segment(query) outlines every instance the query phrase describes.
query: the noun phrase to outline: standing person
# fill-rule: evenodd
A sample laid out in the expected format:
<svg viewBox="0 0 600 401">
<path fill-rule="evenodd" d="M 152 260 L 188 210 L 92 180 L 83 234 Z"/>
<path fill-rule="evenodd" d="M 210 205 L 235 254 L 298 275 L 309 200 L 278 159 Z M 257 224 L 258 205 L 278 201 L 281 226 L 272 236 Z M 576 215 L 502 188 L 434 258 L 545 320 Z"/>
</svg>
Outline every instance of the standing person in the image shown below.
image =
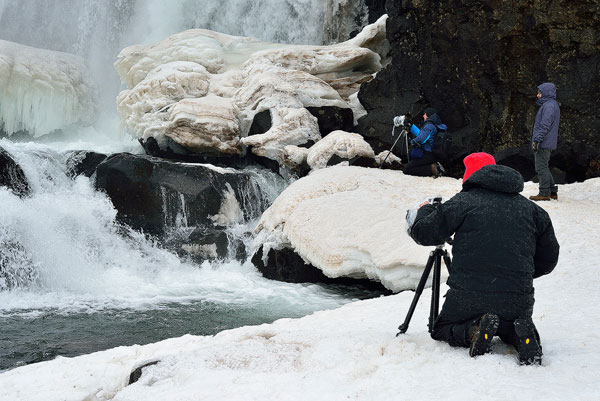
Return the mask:
<svg viewBox="0 0 600 401">
<path fill-rule="evenodd" d="M 452 253 L 453 257 L 447 283 L 449 287 L 444 304 L 431 333 L 433 339 L 447 342 L 450 346 L 468 347 L 470 356 L 474 357 L 488 352 L 493 338 L 496 334 L 505 342 L 516 347 L 520 364 L 540 364 L 542 357 L 540 339 L 532 319 L 534 300 L 533 279 L 552 272 L 558 260 L 559 248 L 550 217 L 545 210 L 519 194 L 523 189 L 523 177 L 515 170 L 506 166 L 496 165 L 493 157 L 486 153 L 474 153 L 463 159 L 466 167 L 461 191 L 445 203 L 420 207 L 409 229 L 410 236 L 421 245 L 440 245 L 454 234 Z"/>
<path fill-rule="evenodd" d="M 410 141 L 413 146 L 410 155 L 410 161 L 404 166 L 403 171 L 404 174 L 416 176 L 432 176 L 437 177 L 442 175 L 443 171 L 432 152 L 438 129 L 446 130 L 447 126 L 441 122 L 436 110 L 433 108 L 425 108 L 423 116 L 424 121 L 421 130 L 413 124 L 410 131 L 416 137 Z"/>
<path fill-rule="evenodd" d="M 546 201 L 552 199 L 558 200 L 558 189 L 549 168 L 549 163 L 551 152 L 557 148 L 558 129 L 560 118 L 560 109 L 556 99 L 556 86 L 552 83 L 544 83 L 538 86 L 537 100 L 536 103 L 540 107 L 536 115 L 532 131 L 531 143 L 531 147 L 534 154 L 535 167 L 539 180 L 539 194 L 529 198 L 535 201 Z"/>
</svg>

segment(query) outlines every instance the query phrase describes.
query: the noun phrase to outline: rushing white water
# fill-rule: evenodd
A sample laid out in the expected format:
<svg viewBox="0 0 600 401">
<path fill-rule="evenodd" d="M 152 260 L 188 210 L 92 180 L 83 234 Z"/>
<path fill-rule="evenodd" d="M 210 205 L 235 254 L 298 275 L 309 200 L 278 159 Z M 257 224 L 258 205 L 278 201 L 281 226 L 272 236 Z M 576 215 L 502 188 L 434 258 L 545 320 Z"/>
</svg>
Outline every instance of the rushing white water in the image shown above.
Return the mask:
<svg viewBox="0 0 600 401">
<path fill-rule="evenodd" d="M 251 304 L 262 305 L 276 304 L 292 306 L 308 311 L 337 306 L 348 301 L 339 296 L 331 296 L 318 287 L 287 284 L 264 279 L 251 263 L 239 261 L 205 263 L 201 266 L 184 262 L 138 233 L 120 225 L 115 221 L 116 211 L 106 196 L 94 190 L 91 180 L 81 176 L 72 181 L 65 173 L 66 155 L 44 145 L 30 143 L 14 144 L 4 138 L 0 143 L 22 167 L 32 188 L 32 196 L 20 199 L 5 188 L 0 188 L 0 240 L 5 268 L 26 278 L 20 288 L 0 292 L 0 315 L 23 313 L 55 308 L 65 313 L 112 308 L 154 308 L 168 302 L 184 303 L 197 300 L 227 304 L 247 305 Z M 251 223 L 234 229 L 246 232 L 253 227 Z"/>
</svg>

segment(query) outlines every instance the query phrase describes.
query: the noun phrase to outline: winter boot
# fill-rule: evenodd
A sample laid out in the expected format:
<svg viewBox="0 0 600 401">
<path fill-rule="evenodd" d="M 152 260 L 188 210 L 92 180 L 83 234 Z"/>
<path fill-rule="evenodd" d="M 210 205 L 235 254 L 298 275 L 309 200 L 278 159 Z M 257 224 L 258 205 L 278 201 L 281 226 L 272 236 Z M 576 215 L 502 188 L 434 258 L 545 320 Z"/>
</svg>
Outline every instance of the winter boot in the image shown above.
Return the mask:
<svg viewBox="0 0 600 401">
<path fill-rule="evenodd" d="M 555 193 L 551 193 L 550 198 L 553 200 L 558 200 L 558 195 L 555 191 Z"/>
<path fill-rule="evenodd" d="M 519 354 L 519 363 L 522 365 L 540 365 L 542 361 L 542 350 L 537 332 L 534 324 L 531 318 L 527 318 L 525 319 L 515 319 L 514 324 L 515 332 L 518 339 L 517 349 Z"/>
<path fill-rule="evenodd" d="M 551 196 L 549 195 L 543 195 L 537 194 L 539 195 L 530 196 L 529 199 L 535 201 L 549 201 L 551 200 Z"/>
<path fill-rule="evenodd" d="M 500 320 L 497 314 L 489 313 L 485 313 L 481 318 L 478 324 L 472 327 L 471 341 L 470 345 L 469 354 L 472 357 L 482 355 L 488 352 L 490 348 L 492 339 L 498 328 Z"/>
</svg>

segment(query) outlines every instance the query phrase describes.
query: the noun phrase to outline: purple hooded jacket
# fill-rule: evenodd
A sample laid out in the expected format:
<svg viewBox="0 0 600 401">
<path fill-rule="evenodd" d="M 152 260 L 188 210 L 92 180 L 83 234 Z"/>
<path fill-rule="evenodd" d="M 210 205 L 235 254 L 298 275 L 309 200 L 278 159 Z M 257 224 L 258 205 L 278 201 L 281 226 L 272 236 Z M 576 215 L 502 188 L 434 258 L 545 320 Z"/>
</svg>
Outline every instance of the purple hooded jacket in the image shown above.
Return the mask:
<svg viewBox="0 0 600 401">
<path fill-rule="evenodd" d="M 557 147 L 558 130 L 560 118 L 560 111 L 558 103 L 556 101 L 556 86 L 552 83 L 543 83 L 537 87 L 542 96 L 536 102 L 540 107 L 536 115 L 532 131 L 532 135 L 531 142 L 539 142 L 541 148 L 555 150 Z"/>
</svg>

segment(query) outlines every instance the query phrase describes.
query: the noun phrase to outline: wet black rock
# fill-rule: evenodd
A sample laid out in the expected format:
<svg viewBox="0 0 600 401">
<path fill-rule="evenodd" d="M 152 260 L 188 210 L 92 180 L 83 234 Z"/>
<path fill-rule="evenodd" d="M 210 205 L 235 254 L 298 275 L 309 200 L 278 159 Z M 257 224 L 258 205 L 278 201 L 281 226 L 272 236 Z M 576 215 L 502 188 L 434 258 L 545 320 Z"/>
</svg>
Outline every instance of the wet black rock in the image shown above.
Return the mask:
<svg viewBox="0 0 600 401">
<path fill-rule="evenodd" d="M 4 186 L 8 188 L 16 195 L 22 197 L 27 196 L 31 193 L 31 189 L 27 179 L 23 170 L 14 159 L 7 151 L 0 147 L 0 186 Z"/>
<path fill-rule="evenodd" d="M 183 218 L 186 227 L 212 227 L 223 215 L 221 207 L 228 200 L 234 199 L 239 206 L 242 216 L 238 216 L 242 221 L 258 218 L 270 203 L 253 180 L 252 174 L 247 171 L 226 170 L 208 165 L 175 162 L 144 155 L 136 155 L 125 153 L 120 153 L 111 156 L 97 166 L 96 172 L 95 187 L 108 195 L 117 211 L 117 219 L 133 228 L 152 235 L 161 236 L 171 228 L 181 225 Z"/>
<path fill-rule="evenodd" d="M 248 257 L 243 239 L 228 232 L 226 227 L 222 226 L 215 226 L 211 227 L 197 227 L 190 233 L 188 237 L 177 241 L 177 247 L 176 252 L 181 256 L 186 257 L 195 262 L 200 263 L 205 260 L 244 260 Z"/>
<path fill-rule="evenodd" d="M 99 164 L 107 158 L 107 155 L 91 151 L 75 151 L 70 153 L 67 162 L 67 172 L 69 176 L 74 177 L 79 175 L 83 175 L 87 177 L 91 177 Z"/>
<path fill-rule="evenodd" d="M 359 287 L 379 292 L 383 294 L 389 294 L 392 292 L 384 288 L 380 283 L 366 279 L 355 279 L 346 277 L 332 278 L 325 276 L 321 270 L 311 264 L 306 263 L 295 251 L 289 248 L 283 248 L 278 250 L 270 249 L 267 255 L 267 264 L 263 263 L 263 250 L 261 246 L 255 253 L 251 260 L 265 278 L 286 282 L 295 283 L 312 283 L 335 284 Z"/>
</svg>

